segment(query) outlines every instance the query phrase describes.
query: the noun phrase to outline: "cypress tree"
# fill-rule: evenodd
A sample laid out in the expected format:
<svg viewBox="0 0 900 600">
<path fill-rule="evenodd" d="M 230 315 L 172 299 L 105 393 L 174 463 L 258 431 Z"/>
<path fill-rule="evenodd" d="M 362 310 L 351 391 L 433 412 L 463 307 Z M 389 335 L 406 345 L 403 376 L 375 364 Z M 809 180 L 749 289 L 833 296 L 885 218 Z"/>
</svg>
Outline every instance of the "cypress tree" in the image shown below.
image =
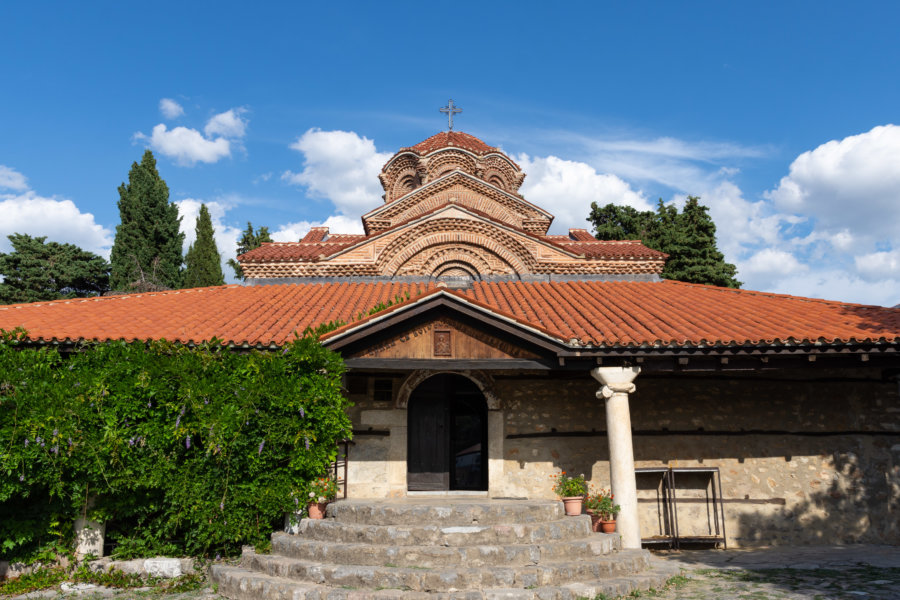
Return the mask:
<svg viewBox="0 0 900 600">
<path fill-rule="evenodd" d="M 262 245 L 262 243 L 272 242 L 268 229 L 268 227 L 263 226 L 255 233 L 251 222 L 247 222 L 247 226 L 238 242 L 235 256 L 239 256 Z M 228 264 L 234 271 L 236 278 L 243 279 L 244 276 L 243 271 L 239 263 L 236 259 L 229 259 Z"/>
<path fill-rule="evenodd" d="M 209 212 L 205 204 L 201 204 L 200 211 L 196 221 L 196 237 L 194 243 L 190 246 L 185 259 L 184 286 L 190 288 L 211 286 L 224 284 L 224 278 L 221 267 L 221 258 L 214 239 L 214 230 Z"/>
<path fill-rule="evenodd" d="M 112 289 L 118 290 L 179 288 L 182 280 L 182 249 L 184 234 L 179 231 L 180 219 L 177 206 L 169 202 L 168 187 L 157 171 L 155 158 L 150 150 L 146 150 L 140 163 L 133 163 L 128 175 L 128 184 L 123 183 L 118 189 L 120 197 L 118 204 L 121 223 L 117 226 L 115 239 L 111 252 L 111 263 L 112 269 L 110 283 Z"/>
<path fill-rule="evenodd" d="M 660 200 L 656 211 L 638 211 L 632 207 L 609 204 L 601 208 L 593 202 L 588 220 L 593 224 L 596 238 L 604 240 L 640 239 L 647 247 L 664 252 L 669 256 L 661 276 L 666 279 L 736 288 L 742 285 L 735 277 L 737 273 L 735 265 L 725 262 L 724 256 L 717 248 L 716 227 L 708 213 L 708 208 L 699 204 L 699 197 L 689 196 L 683 211 L 679 213 L 677 207 L 665 204 Z"/>
<path fill-rule="evenodd" d="M 661 228 L 669 233 L 669 240 L 661 240 L 661 250 L 671 255 L 662 274 L 665 278 L 694 283 L 702 283 L 725 287 L 740 288 L 741 282 L 736 279 L 737 270 L 735 265 L 724 261 L 724 256 L 717 248 L 716 227 L 708 212 L 708 207 L 700 205 L 698 197 L 689 196 L 681 213 L 677 214 L 675 207 L 666 207 L 675 211 L 674 226 Z M 662 201 L 658 210 L 663 211 Z"/>
</svg>

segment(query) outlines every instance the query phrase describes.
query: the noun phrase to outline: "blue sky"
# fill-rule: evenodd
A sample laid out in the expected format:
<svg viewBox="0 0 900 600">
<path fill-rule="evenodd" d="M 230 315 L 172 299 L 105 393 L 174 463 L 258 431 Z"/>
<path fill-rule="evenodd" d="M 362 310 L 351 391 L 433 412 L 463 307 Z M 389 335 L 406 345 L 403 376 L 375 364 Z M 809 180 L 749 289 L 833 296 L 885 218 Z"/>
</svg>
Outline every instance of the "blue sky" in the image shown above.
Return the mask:
<svg viewBox="0 0 900 600">
<path fill-rule="evenodd" d="M 649 207 L 658 200 L 680 203 L 686 194 L 700 195 L 718 223 L 720 245 L 748 288 L 890 306 L 900 302 L 900 126 L 900 35 L 900 4 L 817 2 L 484 3 L 216 3 L 10 2 L 0 5 L 0 221 L 0 236 L 17 231 L 74 243 L 107 254 L 118 219 L 116 189 L 146 147 L 151 147 L 190 232 L 200 201 L 212 206 L 221 252 L 232 255 L 234 240 L 247 221 L 271 227 L 279 239 L 296 239 L 311 225 L 326 222 L 335 232 L 358 230 L 358 215 L 381 202 L 376 173 L 388 156 L 447 127 L 438 110 L 451 97 L 464 109 L 455 126 L 509 152 L 528 172 L 523 195 L 556 214 L 555 232 L 584 225 L 591 200 Z"/>
</svg>

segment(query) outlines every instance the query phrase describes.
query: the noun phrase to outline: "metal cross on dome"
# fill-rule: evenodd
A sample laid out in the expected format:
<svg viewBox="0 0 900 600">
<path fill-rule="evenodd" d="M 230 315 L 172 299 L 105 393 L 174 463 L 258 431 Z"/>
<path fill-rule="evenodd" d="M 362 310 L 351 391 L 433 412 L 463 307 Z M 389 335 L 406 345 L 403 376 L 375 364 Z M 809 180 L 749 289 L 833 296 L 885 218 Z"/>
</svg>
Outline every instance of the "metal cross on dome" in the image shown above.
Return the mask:
<svg viewBox="0 0 900 600">
<path fill-rule="evenodd" d="M 439 111 L 448 115 L 449 125 L 449 130 L 452 131 L 453 127 L 453 118 L 454 114 L 462 113 L 462 109 L 454 106 L 454 102 L 451 98 L 448 102 L 448 106 L 439 109 Z"/>
</svg>

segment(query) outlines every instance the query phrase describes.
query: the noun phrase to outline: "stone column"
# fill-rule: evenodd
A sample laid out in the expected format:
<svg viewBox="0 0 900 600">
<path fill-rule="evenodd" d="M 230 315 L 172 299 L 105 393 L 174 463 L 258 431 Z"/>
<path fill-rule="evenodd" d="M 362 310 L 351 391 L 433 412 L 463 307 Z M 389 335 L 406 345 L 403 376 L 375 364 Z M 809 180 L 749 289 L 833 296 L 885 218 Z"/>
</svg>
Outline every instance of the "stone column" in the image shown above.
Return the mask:
<svg viewBox="0 0 900 600">
<path fill-rule="evenodd" d="M 598 367 L 591 370 L 591 375 L 604 386 L 596 393 L 597 399 L 605 399 L 606 403 L 607 432 L 608 438 L 611 488 L 616 502 L 621 508 L 617 521 L 617 531 L 622 535 L 624 548 L 641 548 L 641 539 L 637 506 L 636 480 L 634 468 L 634 459 L 628 394 L 635 391 L 634 379 L 640 371 L 640 367 Z"/>
</svg>

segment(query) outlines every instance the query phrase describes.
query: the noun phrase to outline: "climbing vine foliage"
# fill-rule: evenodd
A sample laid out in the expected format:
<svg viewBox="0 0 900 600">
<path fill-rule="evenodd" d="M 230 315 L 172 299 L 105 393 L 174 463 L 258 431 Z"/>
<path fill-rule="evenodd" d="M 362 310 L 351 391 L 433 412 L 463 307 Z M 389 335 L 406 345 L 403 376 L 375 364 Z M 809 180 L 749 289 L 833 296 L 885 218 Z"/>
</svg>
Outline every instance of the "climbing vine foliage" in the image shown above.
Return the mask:
<svg viewBox="0 0 900 600">
<path fill-rule="evenodd" d="M 193 348 L 162 342 L 89 344 L 63 354 L 53 347 L 28 345 L 21 330 L 0 335 L 0 554 L 29 561 L 71 544 L 72 522 L 80 515 L 107 523 L 107 539 L 113 539 L 118 556 L 234 553 L 242 544 L 263 543 L 286 514 L 302 507 L 306 483 L 326 473 L 339 441 L 352 433 L 340 382 L 344 368 L 340 356 L 323 348 L 312 334 L 299 338 L 276 351 L 233 352 L 215 340 Z"/>
</svg>

